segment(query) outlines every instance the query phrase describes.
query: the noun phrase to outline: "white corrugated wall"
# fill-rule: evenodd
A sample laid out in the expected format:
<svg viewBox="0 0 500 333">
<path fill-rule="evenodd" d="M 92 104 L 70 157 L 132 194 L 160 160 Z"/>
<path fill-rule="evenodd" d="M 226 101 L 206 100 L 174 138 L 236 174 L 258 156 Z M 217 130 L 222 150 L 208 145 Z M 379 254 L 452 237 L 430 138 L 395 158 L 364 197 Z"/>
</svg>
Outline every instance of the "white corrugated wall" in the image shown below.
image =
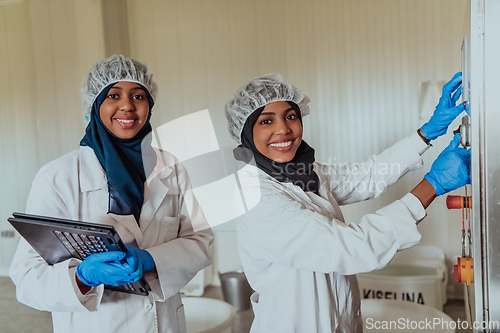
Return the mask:
<svg viewBox="0 0 500 333">
<path fill-rule="evenodd" d="M 100 1 L 90 0 L 67 1 L 63 0 L 39 0 L 35 1 L 19 1 L 9 5 L 0 5 L 0 157 L 0 230 L 13 230 L 6 220 L 15 211 L 24 211 L 28 194 L 35 174 L 41 166 L 77 147 L 85 127 L 83 115 L 80 111 L 82 102 L 79 92 L 79 88 L 92 64 L 104 57 L 104 48 L 102 32 L 102 18 L 100 14 Z M 0 238 L 0 275 L 5 275 L 15 250 L 19 238 L 16 233 L 16 238 Z"/>
<path fill-rule="evenodd" d="M 305 118 L 304 138 L 316 149 L 318 161 L 334 163 L 362 161 L 415 131 L 431 115 L 439 94 L 435 85 L 451 78 L 460 68 L 460 52 L 466 1 L 438 0 L 376 0 L 322 1 L 281 0 L 251 1 L 137 1 L 128 1 L 128 7 L 132 57 L 146 61 L 153 68 L 161 89 L 154 120 L 159 125 L 185 114 L 208 108 L 221 146 L 234 146 L 226 131 L 223 107 L 234 91 L 253 77 L 270 72 L 280 72 L 291 82 L 311 97 L 311 115 Z M 439 198 L 428 210 L 429 216 L 421 226 L 424 243 L 443 247 L 448 258 L 454 258 L 460 251 L 460 214 L 446 211 L 443 198 Z M 348 220 L 357 221 L 363 216 L 399 198 L 412 189 L 421 179 L 433 160 L 452 136 L 448 135 L 435 143 L 433 148 L 425 154 L 426 167 L 405 177 L 379 199 L 344 208 Z M 422 81 L 435 88 L 422 97 L 420 89 Z"/>
<path fill-rule="evenodd" d="M 389 146 L 399 139 L 414 132 L 433 113 L 430 107 L 422 108 L 421 83 L 448 80 L 460 67 L 460 49 L 466 0 L 127 0 L 130 57 L 149 63 L 160 90 L 153 117 L 153 125 L 158 126 L 183 115 L 209 108 L 220 146 L 234 146 L 226 130 L 222 107 L 236 89 L 258 75 L 277 71 L 311 97 L 311 115 L 304 119 L 304 138 L 316 151 L 318 161 L 335 163 L 361 161 Z M 34 173 L 44 163 L 76 147 L 83 134 L 78 89 L 92 63 L 104 55 L 100 0 L 38 0 L 0 7 L 0 86 L 2 125 L 0 146 L 2 157 L 1 174 L 0 229 L 9 229 L 6 219 L 13 210 L 23 209 Z M 450 259 L 459 253 L 460 215 L 446 212 L 443 199 L 439 198 L 428 211 L 429 216 L 421 226 L 423 243 L 441 245 Z M 346 208 L 346 217 L 352 221 L 404 195 L 422 178 L 424 170 L 407 176 L 377 200 Z M 0 237 L 0 266 L 6 266 L 10 260 L 12 242 Z M 427 168 L 443 146 L 448 137 L 437 142 L 432 150 L 426 153 Z"/>
</svg>

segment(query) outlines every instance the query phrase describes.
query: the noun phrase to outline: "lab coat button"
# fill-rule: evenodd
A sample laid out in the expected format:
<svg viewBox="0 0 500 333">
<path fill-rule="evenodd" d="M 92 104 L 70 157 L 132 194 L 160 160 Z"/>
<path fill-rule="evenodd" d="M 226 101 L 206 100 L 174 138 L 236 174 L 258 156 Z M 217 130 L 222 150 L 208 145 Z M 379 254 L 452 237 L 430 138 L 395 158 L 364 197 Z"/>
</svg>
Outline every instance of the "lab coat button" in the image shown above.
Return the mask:
<svg viewBox="0 0 500 333">
<path fill-rule="evenodd" d="M 147 304 L 146 307 L 147 310 L 149 310 L 153 307 L 152 306 L 151 304 Z"/>
</svg>

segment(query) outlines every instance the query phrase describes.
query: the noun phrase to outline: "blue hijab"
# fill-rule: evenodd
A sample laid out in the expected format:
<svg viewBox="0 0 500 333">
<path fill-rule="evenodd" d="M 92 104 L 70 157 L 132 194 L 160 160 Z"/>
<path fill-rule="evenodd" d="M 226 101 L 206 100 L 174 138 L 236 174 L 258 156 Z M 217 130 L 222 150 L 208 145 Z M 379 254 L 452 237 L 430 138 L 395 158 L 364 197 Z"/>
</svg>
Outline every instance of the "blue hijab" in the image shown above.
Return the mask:
<svg viewBox="0 0 500 333">
<path fill-rule="evenodd" d="M 79 146 L 87 146 L 93 149 L 106 174 L 109 195 L 108 212 L 120 215 L 133 215 L 138 223 L 144 199 L 144 183 L 156 165 L 156 155 L 151 145 L 151 135 L 147 135 L 153 130 L 150 123 L 151 112 L 154 102 L 147 89 L 143 87 L 149 102 L 149 113 L 146 123 L 132 139 L 123 139 L 116 136 L 105 126 L 100 117 L 99 110 L 109 91 L 117 82 L 107 86 L 98 96 L 93 104 L 90 116 L 90 121 L 86 129 L 86 133 Z"/>
</svg>

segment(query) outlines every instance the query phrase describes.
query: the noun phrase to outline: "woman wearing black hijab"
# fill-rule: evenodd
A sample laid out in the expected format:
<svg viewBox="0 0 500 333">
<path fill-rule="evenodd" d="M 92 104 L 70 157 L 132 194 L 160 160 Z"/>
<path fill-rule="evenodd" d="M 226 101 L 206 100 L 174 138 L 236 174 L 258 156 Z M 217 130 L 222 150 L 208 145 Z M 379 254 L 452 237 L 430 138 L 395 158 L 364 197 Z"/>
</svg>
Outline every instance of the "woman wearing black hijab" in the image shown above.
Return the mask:
<svg viewBox="0 0 500 333">
<path fill-rule="evenodd" d="M 339 206 L 376 197 L 406 173 L 422 166 L 421 154 L 427 150 L 428 144 L 416 133 L 400 141 L 380 154 L 361 164 L 324 165 L 315 161 L 314 150 L 302 138 L 302 117 L 309 114 L 309 98 L 276 73 L 255 78 L 234 93 L 234 98 L 225 105 L 230 135 L 240 144 L 234 151 L 235 158 L 247 164 L 238 173 L 241 186 L 249 211 L 237 219 L 237 229 L 239 253 L 245 274 L 255 293 L 251 297 L 255 318 L 250 332 L 362 332 L 363 326 L 360 310 L 360 295 L 355 274 L 381 268 L 387 264 L 397 251 L 418 244 L 421 237 L 416 226 L 425 216 L 425 209 L 436 196 L 470 183 L 468 151 L 458 147 L 460 136 L 456 137 L 437 159 L 423 181 L 402 198 L 372 214 L 364 216 L 359 224 L 345 222 Z M 434 123 L 444 124 L 444 134 L 451 121 L 464 109 L 456 110 L 451 107 L 434 113 Z M 457 96 L 450 93 L 456 90 L 459 78 L 455 77 L 447 86 L 452 88 L 449 94 L 443 90 L 443 99 L 456 100 Z M 381 166 L 398 163 L 400 168 L 393 173 L 377 173 Z"/>
</svg>

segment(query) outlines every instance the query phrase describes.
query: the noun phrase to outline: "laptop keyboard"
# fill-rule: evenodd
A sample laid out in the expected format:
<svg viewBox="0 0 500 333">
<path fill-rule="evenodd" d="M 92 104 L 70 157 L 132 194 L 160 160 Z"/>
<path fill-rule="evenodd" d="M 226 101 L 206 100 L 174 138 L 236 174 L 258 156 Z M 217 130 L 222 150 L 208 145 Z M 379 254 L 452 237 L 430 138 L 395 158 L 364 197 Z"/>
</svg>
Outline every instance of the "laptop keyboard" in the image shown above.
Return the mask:
<svg viewBox="0 0 500 333">
<path fill-rule="evenodd" d="M 82 260 L 95 253 L 108 252 L 109 250 L 104 242 L 101 237 L 75 233 L 63 232 L 55 230 L 54 233 L 65 247 L 73 256 Z M 131 283 L 119 286 L 130 291 L 135 291 L 135 287 Z"/>
</svg>

